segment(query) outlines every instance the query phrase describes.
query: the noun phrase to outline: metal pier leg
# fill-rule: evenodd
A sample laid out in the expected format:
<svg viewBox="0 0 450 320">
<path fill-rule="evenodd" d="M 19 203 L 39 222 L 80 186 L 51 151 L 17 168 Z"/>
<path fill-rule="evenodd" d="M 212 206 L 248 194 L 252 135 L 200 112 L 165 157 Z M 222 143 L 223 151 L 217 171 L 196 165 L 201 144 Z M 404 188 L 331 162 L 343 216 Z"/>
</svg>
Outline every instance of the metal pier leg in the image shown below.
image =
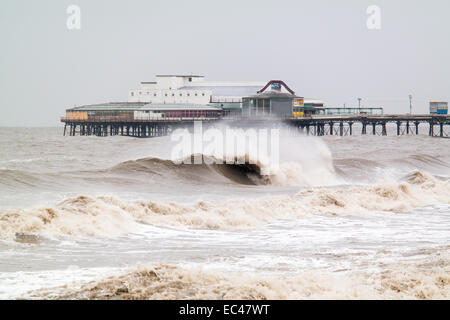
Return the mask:
<svg viewBox="0 0 450 320">
<path fill-rule="evenodd" d="M 342 120 L 339 124 L 339 130 L 340 136 L 343 136 L 343 124 Z"/>
<path fill-rule="evenodd" d="M 409 127 L 409 121 L 407 121 L 406 124 L 406 132 L 408 136 L 409 134 L 409 130 L 410 132 Z"/>
<path fill-rule="evenodd" d="M 397 133 L 398 137 L 400 134 L 400 130 L 401 122 L 399 121 L 397 121 Z"/>
<path fill-rule="evenodd" d="M 382 134 L 383 136 L 387 136 L 386 123 L 387 122 L 383 122 L 382 125 Z"/>
</svg>

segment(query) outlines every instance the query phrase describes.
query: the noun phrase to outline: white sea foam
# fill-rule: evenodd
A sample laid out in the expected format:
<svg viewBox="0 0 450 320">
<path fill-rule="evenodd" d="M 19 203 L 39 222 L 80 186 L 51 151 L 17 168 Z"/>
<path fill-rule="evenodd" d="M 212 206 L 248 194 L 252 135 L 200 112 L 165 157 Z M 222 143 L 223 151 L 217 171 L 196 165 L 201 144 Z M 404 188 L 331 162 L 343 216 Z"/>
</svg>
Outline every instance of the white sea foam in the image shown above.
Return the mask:
<svg viewBox="0 0 450 320">
<path fill-rule="evenodd" d="M 205 267 L 180 267 L 168 265 L 142 265 L 126 272 L 89 282 L 73 283 L 57 288 L 44 288 L 23 294 L 20 298 L 37 299 L 192 299 L 291 299 L 448 299 L 450 295 L 450 261 L 448 256 L 434 254 L 421 263 L 399 263 L 382 272 L 357 274 L 310 271 L 302 272 L 287 277 L 263 274 L 247 274 L 209 269 Z"/>
<path fill-rule="evenodd" d="M 223 229 L 256 227 L 268 222 L 281 219 L 297 219 L 313 214 L 336 215 L 366 215 L 372 212 L 407 212 L 414 208 L 438 203 L 449 204 L 450 184 L 436 179 L 425 173 L 415 172 L 400 182 L 376 186 L 366 186 L 341 188 L 317 188 L 304 190 L 293 196 L 282 195 L 250 199 L 232 199 L 221 201 L 200 201 L 190 204 L 184 204 L 171 201 L 124 201 L 114 197 L 101 196 L 97 197 L 80 196 L 66 199 L 53 208 L 36 208 L 25 210 L 9 210 L 0 215 L 1 238 L 12 238 L 18 233 L 44 235 L 103 236 L 111 237 L 134 231 L 138 222 L 156 225 L 181 225 L 191 227 L 213 229 Z"/>
</svg>

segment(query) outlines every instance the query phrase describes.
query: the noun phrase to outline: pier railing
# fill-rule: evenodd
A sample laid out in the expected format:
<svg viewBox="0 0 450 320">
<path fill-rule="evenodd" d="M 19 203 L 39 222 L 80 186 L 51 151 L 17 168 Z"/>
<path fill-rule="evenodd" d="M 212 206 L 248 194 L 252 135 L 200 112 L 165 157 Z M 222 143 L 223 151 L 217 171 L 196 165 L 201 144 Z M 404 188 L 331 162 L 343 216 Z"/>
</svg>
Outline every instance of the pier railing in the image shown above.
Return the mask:
<svg viewBox="0 0 450 320">
<path fill-rule="evenodd" d="M 126 117 L 128 118 L 120 117 L 90 117 L 86 119 L 81 118 L 69 117 L 61 117 L 61 122 L 79 122 L 102 123 L 110 123 L 127 122 L 171 122 L 194 121 L 198 121 L 219 120 L 219 117 L 177 117 L 145 118 L 140 118 Z"/>
</svg>

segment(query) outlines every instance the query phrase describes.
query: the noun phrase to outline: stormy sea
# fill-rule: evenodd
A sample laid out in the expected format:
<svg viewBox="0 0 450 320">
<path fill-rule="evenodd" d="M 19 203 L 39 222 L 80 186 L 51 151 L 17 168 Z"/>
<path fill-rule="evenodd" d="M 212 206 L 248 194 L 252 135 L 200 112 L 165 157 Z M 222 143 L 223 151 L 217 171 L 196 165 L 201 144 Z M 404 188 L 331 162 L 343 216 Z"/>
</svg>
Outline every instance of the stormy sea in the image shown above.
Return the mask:
<svg viewBox="0 0 450 320">
<path fill-rule="evenodd" d="M 264 165 L 177 164 L 170 159 L 174 143 L 170 136 L 145 139 L 129 137 L 63 137 L 62 128 L 0 128 L 0 298 L 5 299 L 450 299 L 450 140 L 422 135 L 396 136 L 392 127 L 387 136 L 367 135 L 317 137 L 287 134 L 280 134 L 279 166 L 268 175 L 261 173 Z"/>
</svg>

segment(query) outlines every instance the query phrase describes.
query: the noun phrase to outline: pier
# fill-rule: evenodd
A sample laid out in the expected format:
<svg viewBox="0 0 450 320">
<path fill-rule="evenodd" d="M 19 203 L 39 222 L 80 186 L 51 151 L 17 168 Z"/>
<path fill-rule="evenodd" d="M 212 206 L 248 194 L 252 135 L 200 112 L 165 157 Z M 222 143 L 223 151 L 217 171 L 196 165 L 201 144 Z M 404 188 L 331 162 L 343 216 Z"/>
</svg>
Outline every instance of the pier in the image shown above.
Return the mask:
<svg viewBox="0 0 450 320">
<path fill-rule="evenodd" d="M 178 128 L 187 128 L 192 127 L 194 121 L 201 121 L 208 126 L 219 121 L 225 124 L 237 128 L 260 127 L 274 128 L 284 126 L 306 135 L 321 136 L 327 135 L 350 136 L 355 134 L 388 136 L 387 124 L 393 124 L 396 128 L 395 135 L 419 135 L 419 127 L 426 126 L 428 135 L 434 137 L 450 138 L 450 115 L 329 115 L 294 118 L 286 118 L 276 119 L 272 117 L 257 117 L 253 118 L 235 117 L 180 117 L 149 119 L 119 119 L 106 117 L 90 119 L 72 119 L 60 118 L 64 125 L 64 135 L 73 136 L 79 135 L 84 136 L 116 136 L 114 135 L 137 137 L 154 137 L 163 136 Z M 354 125 L 359 124 L 357 129 Z"/>
<path fill-rule="evenodd" d="M 365 135 L 369 134 L 386 136 L 388 135 L 387 124 L 394 124 L 396 128 L 396 135 L 419 135 L 419 126 L 427 126 L 428 135 L 434 137 L 450 137 L 450 115 L 340 115 L 338 116 L 317 116 L 309 118 L 295 119 L 285 120 L 289 125 L 297 127 L 297 129 L 307 135 L 311 134 L 316 136 L 331 135 L 345 136 L 354 134 L 354 124 L 360 124 L 360 134 Z"/>
</svg>

